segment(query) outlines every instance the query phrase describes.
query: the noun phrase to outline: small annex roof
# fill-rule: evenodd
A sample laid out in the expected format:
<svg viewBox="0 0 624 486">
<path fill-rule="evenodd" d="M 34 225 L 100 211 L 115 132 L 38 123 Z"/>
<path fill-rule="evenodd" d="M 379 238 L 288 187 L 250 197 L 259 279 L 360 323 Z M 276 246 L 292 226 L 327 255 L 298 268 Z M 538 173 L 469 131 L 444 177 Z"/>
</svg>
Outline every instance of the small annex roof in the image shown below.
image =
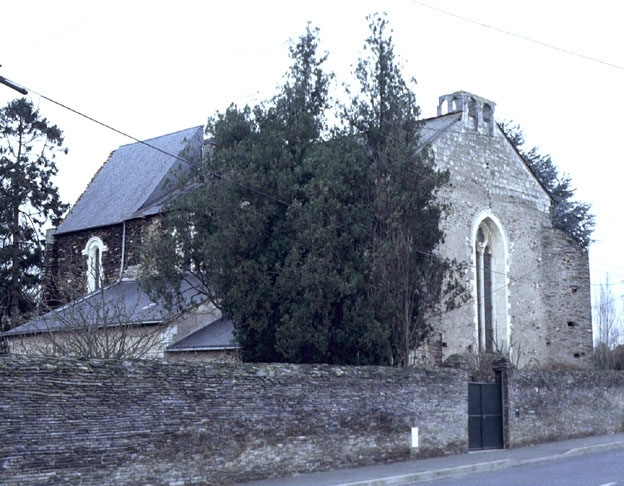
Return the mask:
<svg viewBox="0 0 624 486">
<path fill-rule="evenodd" d="M 221 318 L 211 322 L 173 344 L 164 351 L 169 352 L 192 352 L 216 350 L 233 350 L 238 349 L 234 336 L 234 326 L 232 319 Z"/>
<path fill-rule="evenodd" d="M 87 188 L 58 228 L 56 234 L 66 233 L 114 224 L 155 213 L 165 197 L 172 189 L 171 185 L 178 171 L 185 168 L 189 160 L 196 160 L 201 156 L 203 144 L 203 127 L 199 126 L 140 142 L 124 145 L 115 150 L 97 173 Z"/>
<path fill-rule="evenodd" d="M 161 303 L 154 302 L 140 287 L 137 280 L 122 280 L 28 321 L 22 325 L 0 334 L 5 337 L 36 334 L 46 332 L 70 331 L 83 328 L 87 326 L 94 327 L 140 326 L 167 322 L 176 317 L 180 314 L 180 310 L 170 310 Z M 201 301 L 201 296 L 188 281 L 183 281 L 180 291 L 186 305 L 193 305 Z"/>
</svg>

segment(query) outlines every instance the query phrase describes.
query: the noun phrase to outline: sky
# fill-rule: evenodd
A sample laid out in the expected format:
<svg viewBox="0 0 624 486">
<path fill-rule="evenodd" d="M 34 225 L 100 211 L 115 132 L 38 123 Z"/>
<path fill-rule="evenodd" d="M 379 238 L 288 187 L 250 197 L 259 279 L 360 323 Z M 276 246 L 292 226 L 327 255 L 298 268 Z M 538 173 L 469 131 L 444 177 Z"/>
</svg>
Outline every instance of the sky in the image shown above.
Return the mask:
<svg viewBox="0 0 624 486">
<path fill-rule="evenodd" d="M 535 146 L 551 157 L 561 172 L 570 175 L 579 200 L 591 203 L 596 219 L 595 241 L 589 250 L 594 294 L 608 276 L 612 295 L 620 301 L 624 292 L 624 229 L 621 224 L 624 213 L 620 138 L 623 125 L 624 37 L 618 3 L 611 0 L 567 1 L 563 10 L 560 2 L 481 0 L 318 0 L 311 2 L 276 0 L 253 0 L 152 2 L 132 0 L 118 1 L 25 0 L 0 3 L 0 75 L 27 88 L 40 113 L 63 130 L 69 154 L 58 159 L 58 184 L 63 200 L 73 204 L 112 150 L 133 140 L 80 115 L 76 111 L 141 141 L 205 123 L 207 119 L 234 103 L 240 106 L 257 103 L 273 96 L 290 64 L 287 46 L 305 32 L 307 22 L 320 29 L 320 49 L 329 53 L 326 69 L 335 73 L 338 82 L 352 82 L 351 75 L 368 33 L 367 14 L 386 11 L 397 54 L 403 62 L 404 75 L 417 79 L 416 93 L 423 117 L 435 116 L 439 96 L 464 89 L 496 103 L 495 119 L 517 122 L 524 130 L 527 148 Z M 0 84 L 0 107 L 20 95 Z"/>
</svg>

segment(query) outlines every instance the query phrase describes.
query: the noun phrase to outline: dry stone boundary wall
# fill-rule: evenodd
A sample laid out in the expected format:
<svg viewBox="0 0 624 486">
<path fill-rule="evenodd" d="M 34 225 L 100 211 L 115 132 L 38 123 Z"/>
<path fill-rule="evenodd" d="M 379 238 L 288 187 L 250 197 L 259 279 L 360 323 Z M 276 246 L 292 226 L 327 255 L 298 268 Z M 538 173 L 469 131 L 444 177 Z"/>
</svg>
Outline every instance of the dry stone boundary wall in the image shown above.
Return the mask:
<svg viewBox="0 0 624 486">
<path fill-rule="evenodd" d="M 465 416 L 467 396 L 466 374 L 445 368 L 427 371 L 374 367 L 339 367 L 319 365 L 223 364 L 179 363 L 136 361 L 121 362 L 0 357 L 0 484 L 14 485 L 71 483 L 84 485 L 129 484 L 223 484 L 306 471 L 322 470 L 465 451 L 467 447 L 467 422 Z M 411 427 L 419 427 L 419 449 L 411 449 Z"/>
<path fill-rule="evenodd" d="M 616 433 L 624 431 L 624 372 L 617 371 L 541 370 L 521 370 L 510 372 L 508 383 L 509 405 L 509 423 L 508 446 L 515 447 L 579 437 Z"/>
<path fill-rule="evenodd" d="M 98 485 L 229 485 L 248 480 L 468 451 L 467 373 L 441 368 L 430 370 L 312 365 L 177 363 L 158 361 L 113 361 L 1 357 L 0 368 L 0 485 L 42 485 L 65 484 Z M 624 431 L 624 372 L 520 370 L 503 374 L 507 398 L 506 443 L 511 447 L 575 437 Z M 412 448 L 411 427 L 419 427 L 419 448 Z"/>
</svg>

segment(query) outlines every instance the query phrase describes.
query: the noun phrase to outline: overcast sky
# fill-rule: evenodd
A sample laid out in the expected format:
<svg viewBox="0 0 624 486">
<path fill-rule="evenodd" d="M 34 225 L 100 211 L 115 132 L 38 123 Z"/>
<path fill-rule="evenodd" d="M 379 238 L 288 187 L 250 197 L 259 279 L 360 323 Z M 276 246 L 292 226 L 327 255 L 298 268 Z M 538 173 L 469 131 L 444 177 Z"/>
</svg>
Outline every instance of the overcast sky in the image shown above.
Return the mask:
<svg viewBox="0 0 624 486">
<path fill-rule="evenodd" d="M 70 154 L 59 160 L 59 185 L 64 201 L 74 202 L 112 150 L 133 141 L 39 97 L 37 92 L 141 140 L 204 124 L 207 118 L 231 104 L 252 104 L 272 96 L 289 65 L 288 41 L 304 34 L 307 20 L 320 29 L 321 49 L 330 53 L 327 68 L 335 72 L 339 81 L 347 81 L 368 33 L 367 14 L 386 11 L 393 34 L 397 54 L 403 59 L 405 74 L 418 80 L 416 92 L 424 117 L 435 116 L 438 96 L 464 89 L 496 103 L 496 119 L 517 121 L 525 131 L 528 146 L 539 146 L 543 153 L 550 153 L 559 169 L 572 177 L 579 199 L 590 202 L 597 217 L 596 240 L 590 251 L 594 291 L 608 271 L 614 294 L 624 294 L 624 231 L 622 227 L 624 208 L 621 153 L 624 73 L 624 36 L 618 2 L 607 0 L 558 2 L 482 0 L 317 0 L 313 2 L 232 0 L 217 1 L 178 0 L 174 2 L 117 1 L 22 0 L 0 4 L 0 75 L 31 89 L 30 96 L 43 115 L 63 129 Z M 0 85 L 0 106 L 19 95 Z"/>
</svg>

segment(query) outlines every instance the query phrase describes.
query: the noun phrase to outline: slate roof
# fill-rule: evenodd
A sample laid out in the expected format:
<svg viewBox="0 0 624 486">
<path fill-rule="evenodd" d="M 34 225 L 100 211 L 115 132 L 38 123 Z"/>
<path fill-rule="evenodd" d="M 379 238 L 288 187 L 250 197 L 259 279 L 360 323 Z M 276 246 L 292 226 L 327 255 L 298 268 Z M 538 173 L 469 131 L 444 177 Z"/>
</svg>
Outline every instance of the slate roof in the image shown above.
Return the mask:
<svg viewBox="0 0 624 486">
<path fill-rule="evenodd" d="M 234 336 L 234 325 L 231 319 L 220 318 L 208 324 L 173 344 L 166 349 L 167 352 L 183 352 L 209 350 L 215 350 L 238 349 Z"/>
<path fill-rule="evenodd" d="M 170 180 L 178 170 L 184 169 L 187 164 L 182 158 L 189 159 L 200 157 L 203 144 L 203 127 L 199 126 L 148 140 L 121 146 L 113 152 L 107 161 L 100 169 L 67 216 L 57 229 L 56 234 L 60 234 L 109 225 L 157 213 L 167 194 L 171 189 Z"/>
<path fill-rule="evenodd" d="M 164 323 L 178 316 L 180 312 L 176 310 L 168 310 L 160 303 L 153 302 L 141 288 L 136 280 L 122 280 L 82 298 L 78 299 L 36 318 L 30 320 L 20 326 L 1 334 L 5 337 L 34 334 L 45 332 L 66 331 L 72 328 L 82 328 L 86 325 L 99 326 L 143 325 Z M 199 295 L 185 280 L 181 289 L 184 301 L 190 305 L 194 302 L 199 302 Z"/>
</svg>

